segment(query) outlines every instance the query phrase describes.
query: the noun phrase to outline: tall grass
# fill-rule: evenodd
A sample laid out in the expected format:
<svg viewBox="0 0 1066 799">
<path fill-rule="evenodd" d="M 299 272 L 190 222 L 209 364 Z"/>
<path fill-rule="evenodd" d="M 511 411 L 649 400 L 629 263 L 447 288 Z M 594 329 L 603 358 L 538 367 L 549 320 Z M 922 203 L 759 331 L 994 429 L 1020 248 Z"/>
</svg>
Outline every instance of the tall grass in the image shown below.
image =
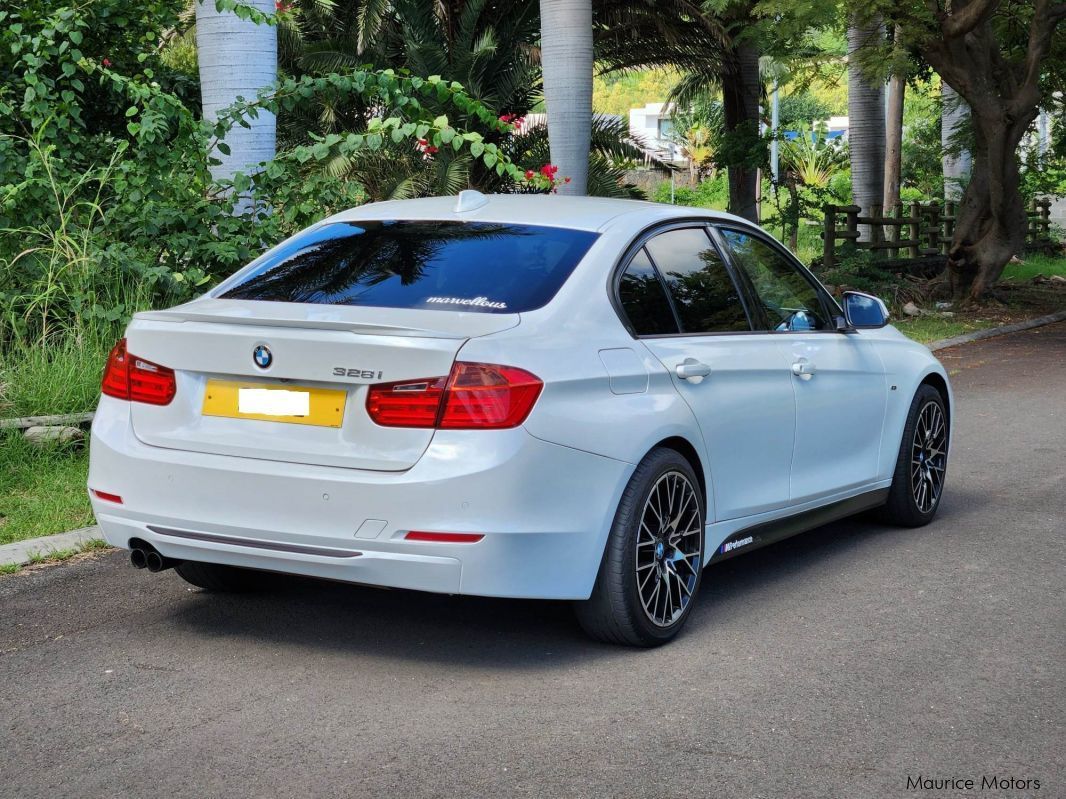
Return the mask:
<svg viewBox="0 0 1066 799">
<path fill-rule="evenodd" d="M 104 363 L 113 340 L 102 336 L 80 337 L 67 336 L 53 339 L 48 346 L 35 346 L 17 342 L 0 353 L 0 418 L 86 412 L 94 407 L 99 393 L 100 379 Z"/>
<path fill-rule="evenodd" d="M 16 430 L 0 430 L 0 544 L 42 536 L 86 526 L 92 523 L 92 514 L 86 491 L 88 461 L 84 454 L 85 450 L 71 445 L 31 446 Z"/>
</svg>

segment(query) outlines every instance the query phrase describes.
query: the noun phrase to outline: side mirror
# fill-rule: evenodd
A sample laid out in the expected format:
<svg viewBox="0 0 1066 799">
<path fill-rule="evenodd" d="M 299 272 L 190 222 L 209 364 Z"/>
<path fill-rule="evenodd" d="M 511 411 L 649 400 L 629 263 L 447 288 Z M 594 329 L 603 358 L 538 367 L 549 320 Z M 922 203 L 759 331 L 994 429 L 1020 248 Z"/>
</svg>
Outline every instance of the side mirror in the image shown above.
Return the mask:
<svg viewBox="0 0 1066 799">
<path fill-rule="evenodd" d="M 851 328 L 860 329 L 872 329 L 884 327 L 889 321 L 889 312 L 884 302 L 875 296 L 855 291 L 846 291 L 843 295 L 843 305 L 846 322 Z"/>
</svg>

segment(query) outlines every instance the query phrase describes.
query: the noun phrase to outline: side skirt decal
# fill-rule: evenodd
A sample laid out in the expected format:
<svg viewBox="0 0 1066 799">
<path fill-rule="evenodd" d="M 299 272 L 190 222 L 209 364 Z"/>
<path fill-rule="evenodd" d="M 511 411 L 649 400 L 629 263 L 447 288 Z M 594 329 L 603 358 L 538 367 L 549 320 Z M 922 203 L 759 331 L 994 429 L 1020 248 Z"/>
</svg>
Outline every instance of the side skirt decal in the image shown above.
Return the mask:
<svg viewBox="0 0 1066 799">
<path fill-rule="evenodd" d="M 887 500 L 889 488 L 883 488 L 793 515 L 745 528 L 730 535 L 718 546 L 708 563 L 713 563 L 733 557 L 785 539 L 803 532 L 884 504 Z"/>
</svg>

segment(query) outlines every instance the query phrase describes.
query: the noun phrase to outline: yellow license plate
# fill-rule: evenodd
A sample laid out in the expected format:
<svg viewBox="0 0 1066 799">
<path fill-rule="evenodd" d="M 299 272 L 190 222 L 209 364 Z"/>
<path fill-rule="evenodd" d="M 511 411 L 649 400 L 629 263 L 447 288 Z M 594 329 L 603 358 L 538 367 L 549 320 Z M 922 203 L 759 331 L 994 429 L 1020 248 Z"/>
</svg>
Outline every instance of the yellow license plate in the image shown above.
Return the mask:
<svg viewBox="0 0 1066 799">
<path fill-rule="evenodd" d="M 339 428 L 342 424 L 344 407 L 347 395 L 347 391 L 296 386 L 216 380 L 212 379 L 207 382 L 202 410 L 203 416 L 209 416 L 256 420 Z"/>
</svg>

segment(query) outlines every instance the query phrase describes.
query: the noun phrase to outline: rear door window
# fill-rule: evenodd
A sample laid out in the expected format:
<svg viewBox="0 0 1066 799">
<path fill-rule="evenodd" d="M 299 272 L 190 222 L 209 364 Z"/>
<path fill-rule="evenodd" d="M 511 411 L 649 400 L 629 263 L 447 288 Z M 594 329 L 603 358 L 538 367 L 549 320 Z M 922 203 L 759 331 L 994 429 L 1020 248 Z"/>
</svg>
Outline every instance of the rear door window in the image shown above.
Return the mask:
<svg viewBox="0 0 1066 799">
<path fill-rule="evenodd" d="M 674 314 L 672 310 L 663 285 L 645 250 L 641 249 L 636 254 L 621 277 L 619 288 L 619 296 L 622 307 L 636 336 L 674 334 L 679 332 Z"/>
<path fill-rule="evenodd" d="M 650 239 L 646 247 L 668 286 L 684 333 L 747 332 L 751 330 L 739 292 L 725 264 L 704 229 L 700 227 L 669 230 Z"/>
<path fill-rule="evenodd" d="M 494 313 L 516 313 L 540 308 L 552 299 L 599 235 L 594 232 L 508 223 L 437 221 L 363 221 L 332 223 L 297 235 L 218 296 L 228 299 Z"/>
</svg>

